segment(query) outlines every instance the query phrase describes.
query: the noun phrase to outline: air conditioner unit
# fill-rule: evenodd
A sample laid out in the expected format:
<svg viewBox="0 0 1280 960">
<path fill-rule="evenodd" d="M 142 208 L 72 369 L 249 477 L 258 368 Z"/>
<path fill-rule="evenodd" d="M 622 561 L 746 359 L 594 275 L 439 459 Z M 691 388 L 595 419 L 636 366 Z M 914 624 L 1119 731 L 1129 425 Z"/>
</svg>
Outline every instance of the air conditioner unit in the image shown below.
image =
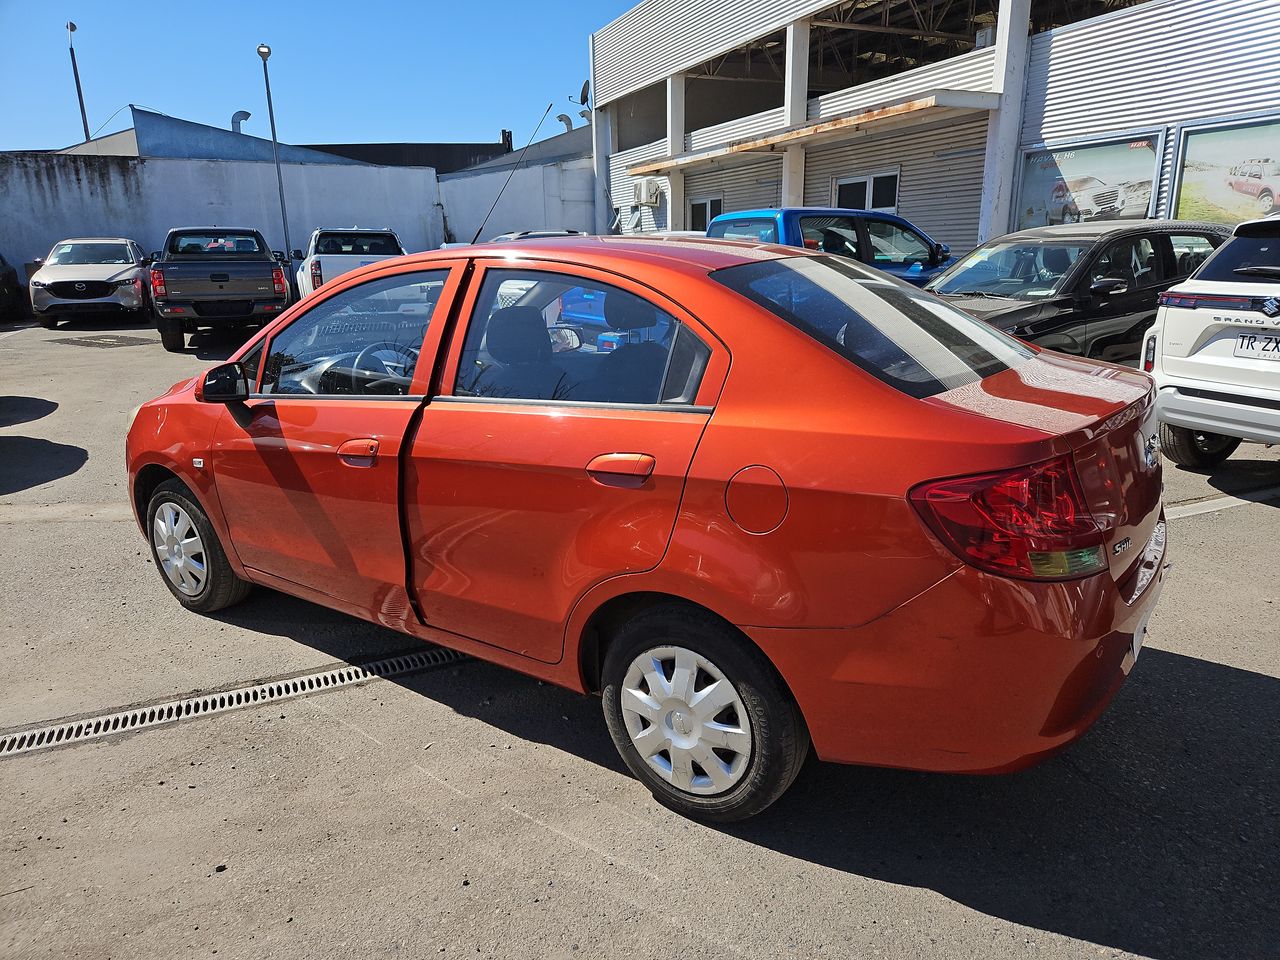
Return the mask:
<svg viewBox="0 0 1280 960">
<path fill-rule="evenodd" d="M 661 194 L 661 183 L 655 178 L 642 178 L 634 182 L 634 205 L 653 207 L 658 206 Z"/>
<path fill-rule="evenodd" d="M 975 48 L 984 48 L 994 45 L 996 29 L 994 26 L 987 26 L 977 30 L 975 38 Z"/>
</svg>

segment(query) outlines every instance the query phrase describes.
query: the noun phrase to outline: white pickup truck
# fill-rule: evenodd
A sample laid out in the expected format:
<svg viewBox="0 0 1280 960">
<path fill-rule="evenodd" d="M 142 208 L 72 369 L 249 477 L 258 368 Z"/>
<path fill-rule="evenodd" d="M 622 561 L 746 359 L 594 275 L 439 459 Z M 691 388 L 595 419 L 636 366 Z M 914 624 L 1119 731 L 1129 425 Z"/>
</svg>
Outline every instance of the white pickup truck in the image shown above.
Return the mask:
<svg viewBox="0 0 1280 960">
<path fill-rule="evenodd" d="M 301 262 L 295 274 L 299 298 L 307 296 L 324 283 L 357 268 L 394 257 L 405 255 L 406 251 L 395 233 L 388 228 L 378 229 L 350 228 L 319 228 L 312 233 L 305 255 L 299 250 L 292 251 L 293 260 Z"/>
</svg>

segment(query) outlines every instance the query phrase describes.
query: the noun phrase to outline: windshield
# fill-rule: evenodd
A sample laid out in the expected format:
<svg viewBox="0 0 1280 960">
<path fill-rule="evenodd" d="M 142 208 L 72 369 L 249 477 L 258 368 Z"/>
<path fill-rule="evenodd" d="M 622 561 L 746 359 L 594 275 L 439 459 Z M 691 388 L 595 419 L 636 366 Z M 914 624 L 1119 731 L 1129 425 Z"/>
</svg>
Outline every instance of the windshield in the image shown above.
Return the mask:
<svg viewBox="0 0 1280 960">
<path fill-rule="evenodd" d="M 168 245 L 168 254 L 175 255 L 221 256 L 233 259 L 237 257 L 261 258 L 269 255 L 259 240 L 253 233 L 244 232 L 194 231 L 177 233 L 170 237 Z"/>
<path fill-rule="evenodd" d="M 914 397 L 926 397 L 985 379 L 1034 355 L 1027 347 L 967 314 L 906 283 L 840 257 L 812 256 L 755 262 L 713 271 L 711 278 L 771 312 L 882 381 Z"/>
<path fill-rule="evenodd" d="M 47 265 L 126 264 L 134 263 L 134 259 L 127 244 L 115 242 L 64 242 L 55 246 L 46 261 Z"/>
<path fill-rule="evenodd" d="M 931 291 L 945 295 L 971 295 L 1000 297 L 1023 300 L 1043 299 L 1057 294 L 1071 268 L 1082 254 L 1090 248 L 1091 243 L 1039 242 L 994 242 L 972 251 L 928 286 Z"/>
<path fill-rule="evenodd" d="M 319 235 L 316 242 L 316 253 L 323 255 L 355 255 L 388 256 L 400 255 L 402 251 L 398 241 L 392 233 L 358 233 L 326 232 Z"/>
<path fill-rule="evenodd" d="M 1199 280 L 1264 283 L 1276 283 L 1280 278 L 1280 220 L 1273 224 L 1263 224 L 1239 229 L 1246 234 L 1233 236 L 1205 261 L 1192 278 Z"/>
</svg>

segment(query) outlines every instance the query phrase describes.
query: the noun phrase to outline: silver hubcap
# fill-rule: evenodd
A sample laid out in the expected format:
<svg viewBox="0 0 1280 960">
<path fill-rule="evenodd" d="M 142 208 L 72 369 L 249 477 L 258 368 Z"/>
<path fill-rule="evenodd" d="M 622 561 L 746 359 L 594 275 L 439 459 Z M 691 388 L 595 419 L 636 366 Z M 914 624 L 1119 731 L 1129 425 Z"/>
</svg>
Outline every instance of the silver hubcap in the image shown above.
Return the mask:
<svg viewBox="0 0 1280 960">
<path fill-rule="evenodd" d="M 173 586 L 186 596 L 195 596 L 202 590 L 207 576 L 205 550 L 198 532 L 190 517 L 182 507 L 167 501 L 159 507 L 153 521 L 153 544 L 163 571 Z"/>
<path fill-rule="evenodd" d="M 701 795 L 719 794 L 732 788 L 745 774 L 751 757 L 752 737 L 747 711 L 737 691 L 714 664 L 701 655 L 681 647 L 658 647 L 642 653 L 629 665 L 621 690 L 621 710 L 632 744 L 649 767 L 678 790 Z"/>
</svg>

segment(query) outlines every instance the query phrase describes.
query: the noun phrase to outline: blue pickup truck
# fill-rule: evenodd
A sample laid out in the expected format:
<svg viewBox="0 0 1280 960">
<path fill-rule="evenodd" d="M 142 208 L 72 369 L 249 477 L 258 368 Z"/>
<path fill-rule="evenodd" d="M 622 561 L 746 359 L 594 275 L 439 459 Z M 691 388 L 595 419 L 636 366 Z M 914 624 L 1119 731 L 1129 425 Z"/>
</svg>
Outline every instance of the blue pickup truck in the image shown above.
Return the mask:
<svg viewBox="0 0 1280 960">
<path fill-rule="evenodd" d="M 706 236 L 796 246 L 851 257 L 921 287 L 955 260 L 946 244 L 935 241 L 908 220 L 883 212 L 836 208 L 768 208 L 723 214 L 712 219 Z"/>
</svg>

